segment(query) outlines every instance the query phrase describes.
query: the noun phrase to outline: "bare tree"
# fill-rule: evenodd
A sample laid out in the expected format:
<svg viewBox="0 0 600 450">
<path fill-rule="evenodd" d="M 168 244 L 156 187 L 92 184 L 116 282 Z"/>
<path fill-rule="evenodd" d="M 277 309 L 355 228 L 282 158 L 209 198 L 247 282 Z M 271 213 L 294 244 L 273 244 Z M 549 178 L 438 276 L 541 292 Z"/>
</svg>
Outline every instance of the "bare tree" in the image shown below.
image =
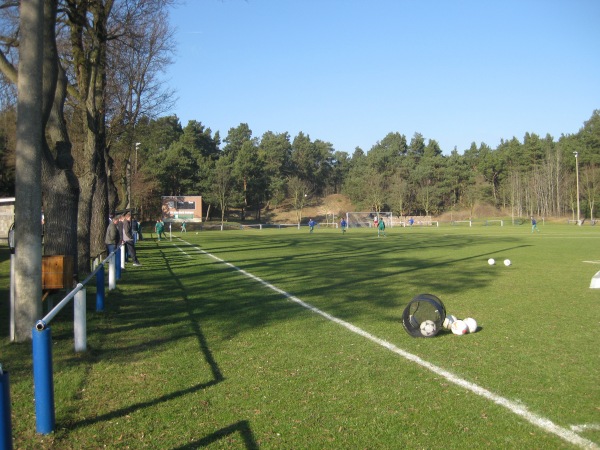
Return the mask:
<svg viewBox="0 0 600 450">
<path fill-rule="evenodd" d="M 289 178 L 287 184 L 288 195 L 292 200 L 294 208 L 296 212 L 297 222 L 300 223 L 302 219 L 302 211 L 313 191 L 307 181 L 294 176 Z"/>
<path fill-rule="evenodd" d="M 145 0 L 143 8 L 128 9 L 120 8 L 113 15 L 114 39 L 108 40 L 108 59 L 111 70 L 107 72 L 107 102 L 108 140 L 106 150 L 107 171 L 110 181 L 123 180 L 124 207 L 140 206 L 141 197 L 137 196 L 137 203 L 133 197 L 132 183 L 138 186 L 144 184 L 144 174 L 139 171 L 136 144 L 140 139 L 134 129 L 140 117 L 152 118 L 171 110 L 175 101 L 175 91 L 167 87 L 164 79 L 160 76 L 172 62 L 172 56 L 175 51 L 173 30 L 165 19 L 166 10 L 172 5 L 173 1 L 151 2 Z M 109 209 L 114 210 L 119 201 L 116 191 L 109 191 Z M 109 189 L 114 188 L 110 182 Z"/>
<path fill-rule="evenodd" d="M 600 190 L 600 175 L 598 172 L 598 168 L 595 164 L 591 164 L 583 169 L 583 188 L 588 205 L 589 208 L 590 218 L 593 222 L 594 218 L 594 213 L 595 201 L 598 197 Z"/>
<path fill-rule="evenodd" d="M 222 156 L 216 163 L 212 176 L 213 179 L 211 185 L 211 197 L 215 198 L 217 201 L 221 210 L 221 224 L 223 226 L 225 214 L 231 200 L 233 185 L 233 179 L 231 173 L 231 167 L 232 165 L 230 156 Z"/>
</svg>

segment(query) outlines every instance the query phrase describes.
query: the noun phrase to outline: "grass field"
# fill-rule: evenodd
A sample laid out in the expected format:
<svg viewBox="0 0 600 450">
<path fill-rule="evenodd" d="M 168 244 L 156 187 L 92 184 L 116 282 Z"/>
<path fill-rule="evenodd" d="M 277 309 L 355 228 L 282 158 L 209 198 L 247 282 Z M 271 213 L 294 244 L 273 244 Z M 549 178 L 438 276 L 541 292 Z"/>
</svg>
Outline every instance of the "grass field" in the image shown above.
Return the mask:
<svg viewBox="0 0 600 450">
<path fill-rule="evenodd" d="M 95 292 L 88 290 L 88 351 L 84 354 L 73 353 L 72 308 L 66 308 L 52 323 L 57 430 L 50 436 L 35 434 L 30 344 L 8 343 L 8 251 L 1 248 L 0 362 L 10 373 L 15 448 L 145 448 L 168 449 L 214 448 L 357 449 L 484 448 L 521 449 L 600 448 L 600 291 L 589 288 L 591 278 L 600 268 L 600 228 L 545 224 L 534 236 L 526 226 L 388 228 L 387 237 L 378 238 L 375 231 L 318 229 L 311 235 L 307 229 L 216 231 L 173 235 L 172 241 L 146 239 L 137 246 L 142 268 L 128 266 L 115 291 L 107 292 L 106 313 L 95 313 Z M 449 314 L 477 319 L 479 331 L 462 337 L 443 332 L 430 339 L 410 337 L 402 328 L 401 315 L 406 304 L 419 293 L 431 293 L 442 299 Z M 501 263 L 507 257 L 513 262 L 509 268 Z M 487 265 L 488 258 L 496 258 L 497 265 Z"/>
</svg>

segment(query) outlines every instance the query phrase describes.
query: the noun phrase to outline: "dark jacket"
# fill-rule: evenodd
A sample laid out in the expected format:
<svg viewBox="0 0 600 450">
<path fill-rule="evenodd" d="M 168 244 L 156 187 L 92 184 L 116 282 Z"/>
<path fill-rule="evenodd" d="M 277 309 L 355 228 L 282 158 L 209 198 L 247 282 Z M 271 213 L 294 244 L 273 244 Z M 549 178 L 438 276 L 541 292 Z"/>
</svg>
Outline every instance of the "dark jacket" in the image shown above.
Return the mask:
<svg viewBox="0 0 600 450">
<path fill-rule="evenodd" d="M 115 244 L 113 245 L 118 245 L 120 242 L 120 235 L 119 231 L 117 227 L 113 221 L 111 221 L 108 226 L 106 231 L 105 240 L 105 244 L 108 245 Z"/>
<path fill-rule="evenodd" d="M 130 242 L 134 240 L 133 235 L 132 225 L 130 220 L 125 220 L 121 223 L 123 224 L 122 235 L 122 240 L 125 242 Z"/>
</svg>

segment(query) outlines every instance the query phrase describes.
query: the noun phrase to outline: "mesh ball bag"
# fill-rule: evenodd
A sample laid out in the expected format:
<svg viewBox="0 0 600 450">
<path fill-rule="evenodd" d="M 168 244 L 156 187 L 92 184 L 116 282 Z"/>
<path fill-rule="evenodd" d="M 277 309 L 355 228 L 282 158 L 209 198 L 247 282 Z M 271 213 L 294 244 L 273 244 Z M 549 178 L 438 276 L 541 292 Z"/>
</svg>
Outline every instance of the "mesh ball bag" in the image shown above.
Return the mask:
<svg viewBox="0 0 600 450">
<path fill-rule="evenodd" d="M 446 312 L 445 307 L 440 299 L 434 295 L 430 294 L 419 294 L 410 301 L 403 312 L 402 321 L 404 328 L 408 334 L 414 337 L 433 337 L 439 333 L 442 329 L 443 323 L 446 317 Z M 431 324 L 423 324 L 427 321 L 432 321 L 435 325 L 435 330 L 430 327 Z M 421 328 L 423 325 L 423 331 Z"/>
</svg>

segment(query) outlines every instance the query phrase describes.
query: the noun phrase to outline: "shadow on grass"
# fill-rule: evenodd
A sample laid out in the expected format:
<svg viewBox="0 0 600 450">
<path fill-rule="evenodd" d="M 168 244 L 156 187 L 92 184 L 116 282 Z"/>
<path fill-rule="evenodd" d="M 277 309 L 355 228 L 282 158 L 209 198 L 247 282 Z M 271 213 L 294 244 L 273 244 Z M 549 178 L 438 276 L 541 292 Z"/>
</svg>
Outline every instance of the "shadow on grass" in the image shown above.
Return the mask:
<svg viewBox="0 0 600 450">
<path fill-rule="evenodd" d="M 94 424 L 100 422 L 107 422 L 115 419 L 124 417 L 141 409 L 152 407 L 165 402 L 179 398 L 210 387 L 215 385 L 224 380 L 223 379 L 217 380 L 216 379 L 208 382 L 162 396 L 150 401 L 137 403 L 125 408 L 118 409 L 109 413 L 97 416 L 93 418 L 68 423 L 68 429 L 74 429 Z"/>
<path fill-rule="evenodd" d="M 200 349 L 206 362 L 210 368 L 213 379 L 205 383 L 201 383 L 192 387 L 178 391 L 162 396 L 150 401 L 142 402 L 102 415 L 96 417 L 75 422 L 70 424 L 71 429 L 92 424 L 98 422 L 107 421 L 126 416 L 138 410 L 154 406 L 213 386 L 221 382 L 225 379 L 216 360 L 213 355 L 206 338 L 200 327 L 194 317 L 193 311 L 190 305 L 185 286 L 181 282 L 178 277 L 171 268 L 167 257 L 163 260 L 167 269 L 170 273 L 171 278 L 183 294 L 183 298 L 187 315 Z M 127 354 L 136 353 L 140 352 L 148 348 L 170 342 L 171 338 L 163 338 L 150 341 L 146 341 L 142 344 L 131 346 L 127 349 Z M 156 325 L 165 323 L 165 317 L 161 314 L 161 320 L 154 323 Z M 161 309 L 164 313 L 165 306 L 163 304 Z M 178 339 L 184 336 L 178 335 Z M 120 332 L 126 331 L 121 328 Z M 103 352 L 108 351 L 104 348 Z"/>
<path fill-rule="evenodd" d="M 473 288 L 489 283 L 491 276 L 487 267 L 469 263 L 489 256 L 481 247 L 470 247 L 477 243 L 477 238 L 461 236 L 434 240 L 429 236 L 407 242 L 400 239 L 379 240 L 362 235 L 347 249 L 343 240 L 331 235 L 325 237 L 300 235 L 270 238 L 254 235 L 252 241 L 245 240 L 243 247 L 233 244 L 229 236 L 212 240 L 214 253 L 278 286 L 308 302 L 327 297 L 327 312 L 349 321 L 365 315 L 388 311 L 392 318 L 395 308 L 400 309 L 413 297 L 409 293 L 424 286 L 427 292 L 458 292 L 466 287 Z M 98 332 L 104 334 L 97 351 L 93 351 L 87 363 L 91 365 L 103 358 L 132 360 L 151 348 L 166 346 L 174 339 L 195 336 L 202 355 L 212 374 L 212 378 L 188 388 L 177 390 L 82 420 L 63 420 L 67 428 L 79 428 L 116 419 L 215 386 L 225 379 L 200 325 L 200 319 L 215 320 L 228 333 L 222 339 L 228 339 L 244 330 L 264 326 L 267 322 L 283 320 L 297 313 L 298 306 L 290 302 L 283 302 L 280 294 L 252 288 L 254 281 L 240 281 L 240 276 L 221 262 L 198 260 L 197 254 L 188 259 L 181 258 L 182 251 L 191 251 L 196 245 L 179 243 L 180 250 L 163 244 L 148 254 L 139 277 L 130 277 L 127 302 L 116 302 L 118 322 Z M 248 421 L 239 421 L 179 448 L 197 448 L 211 444 L 239 432 L 248 448 L 258 448 Z M 163 337 L 124 343 L 121 347 L 107 336 L 145 328 L 149 334 L 164 326 Z M 494 252 L 506 252 L 526 245 L 500 238 L 489 241 Z M 432 248 L 441 249 L 432 260 L 420 254 Z M 55 340 L 72 339 L 71 335 L 56 334 Z M 362 308 L 360 303 L 376 306 L 379 310 Z M 79 364 L 78 357 L 72 357 L 71 364 Z M 364 292 L 377 292 L 372 297 Z M 456 253 L 457 248 L 466 249 Z"/>
<path fill-rule="evenodd" d="M 244 442 L 246 449 L 251 450 L 257 450 L 259 447 L 254 437 L 248 421 L 241 421 L 234 424 L 216 431 L 210 435 L 204 438 L 180 447 L 176 447 L 174 450 L 190 450 L 205 447 L 214 443 L 230 435 L 238 433 L 240 434 Z"/>
</svg>

